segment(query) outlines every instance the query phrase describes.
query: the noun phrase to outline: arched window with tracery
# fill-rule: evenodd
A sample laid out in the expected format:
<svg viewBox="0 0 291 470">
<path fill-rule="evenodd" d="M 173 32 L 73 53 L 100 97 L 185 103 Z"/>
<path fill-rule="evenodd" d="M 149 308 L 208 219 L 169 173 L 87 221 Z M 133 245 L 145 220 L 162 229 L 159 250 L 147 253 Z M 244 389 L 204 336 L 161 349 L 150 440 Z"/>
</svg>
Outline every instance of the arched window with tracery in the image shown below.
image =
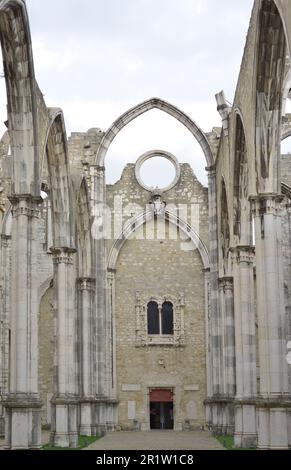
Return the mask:
<svg viewBox="0 0 291 470">
<path fill-rule="evenodd" d="M 173 303 L 167 301 L 163 303 L 161 313 L 161 327 L 162 329 L 161 334 L 166 335 L 173 335 Z"/>
<path fill-rule="evenodd" d="M 147 317 L 148 335 L 173 335 L 174 331 L 174 325 L 173 327 L 174 317 L 174 313 L 173 304 L 167 300 L 163 304 L 159 304 L 155 301 L 150 301 L 147 305 Z"/>
<path fill-rule="evenodd" d="M 160 333 L 160 318 L 159 308 L 157 302 L 153 301 L 152 301 L 148 303 L 147 308 L 147 314 L 148 334 L 151 335 L 159 335 Z"/>
</svg>

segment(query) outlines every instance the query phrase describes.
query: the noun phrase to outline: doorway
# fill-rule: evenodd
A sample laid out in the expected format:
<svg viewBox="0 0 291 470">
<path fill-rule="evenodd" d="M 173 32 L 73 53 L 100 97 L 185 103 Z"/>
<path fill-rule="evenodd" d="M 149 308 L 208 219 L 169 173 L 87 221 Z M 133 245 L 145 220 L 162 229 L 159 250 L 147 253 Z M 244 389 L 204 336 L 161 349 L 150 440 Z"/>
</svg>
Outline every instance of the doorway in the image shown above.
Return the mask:
<svg viewBox="0 0 291 470">
<path fill-rule="evenodd" d="M 154 389 L 150 391 L 150 429 L 156 430 L 159 429 L 170 430 L 174 429 L 174 412 L 173 395 L 173 391 L 168 389 Z"/>
</svg>

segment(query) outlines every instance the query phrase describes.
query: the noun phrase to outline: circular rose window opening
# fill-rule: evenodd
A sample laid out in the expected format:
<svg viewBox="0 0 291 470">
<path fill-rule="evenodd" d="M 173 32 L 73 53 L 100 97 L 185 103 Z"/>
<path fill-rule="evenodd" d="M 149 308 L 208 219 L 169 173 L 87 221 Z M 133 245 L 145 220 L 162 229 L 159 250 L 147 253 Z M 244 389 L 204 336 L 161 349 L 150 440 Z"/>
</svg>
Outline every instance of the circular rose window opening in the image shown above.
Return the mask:
<svg viewBox="0 0 291 470">
<path fill-rule="evenodd" d="M 162 151 L 151 151 L 153 152 L 148 152 L 139 158 L 136 165 L 136 177 L 140 185 L 144 188 L 150 191 L 157 189 L 164 191 L 166 191 L 174 187 L 180 176 L 180 167 L 176 158 L 170 153 Z"/>
</svg>

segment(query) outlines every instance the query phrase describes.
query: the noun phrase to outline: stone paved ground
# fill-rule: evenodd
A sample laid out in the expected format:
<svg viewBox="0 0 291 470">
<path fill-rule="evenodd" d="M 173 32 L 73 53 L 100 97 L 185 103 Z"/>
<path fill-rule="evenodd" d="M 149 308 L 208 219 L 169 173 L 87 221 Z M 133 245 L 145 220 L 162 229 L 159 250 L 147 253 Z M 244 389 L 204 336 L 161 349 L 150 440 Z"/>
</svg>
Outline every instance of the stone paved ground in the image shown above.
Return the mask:
<svg viewBox="0 0 291 470">
<path fill-rule="evenodd" d="M 194 432 L 157 431 L 152 431 L 148 432 L 115 432 L 107 434 L 106 436 L 84 450 L 224 450 L 220 443 L 207 432 L 200 431 Z"/>
</svg>

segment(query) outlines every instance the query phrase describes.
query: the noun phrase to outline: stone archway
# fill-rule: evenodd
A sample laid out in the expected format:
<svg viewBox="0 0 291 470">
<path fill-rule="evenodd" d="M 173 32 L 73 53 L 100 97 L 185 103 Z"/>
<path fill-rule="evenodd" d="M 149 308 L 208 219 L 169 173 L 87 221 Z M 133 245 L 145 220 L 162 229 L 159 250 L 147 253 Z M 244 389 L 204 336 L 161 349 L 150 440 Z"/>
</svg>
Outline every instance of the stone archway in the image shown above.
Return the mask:
<svg viewBox="0 0 291 470">
<path fill-rule="evenodd" d="M 213 155 L 208 141 L 206 136 L 193 120 L 183 112 L 173 105 L 159 98 L 152 98 L 136 106 L 127 111 L 114 122 L 106 132 L 100 144 L 98 151 L 97 150 L 96 164 L 102 168 L 105 164 L 105 159 L 109 148 L 114 139 L 122 129 L 139 116 L 153 109 L 158 109 L 168 114 L 180 122 L 189 130 L 200 145 L 204 153 L 208 167 L 211 167 L 214 163 Z"/>
<path fill-rule="evenodd" d="M 25 1 L 19 0 L 1 0 L 0 5 L 0 19 L 1 41 L 8 106 L 8 115 L 9 131 L 13 157 L 13 171 L 14 175 L 13 188 L 13 194 L 31 194 L 38 197 L 40 192 L 39 177 L 38 128 L 38 117 L 36 93 L 37 87 L 35 77 L 29 24 Z"/>
<path fill-rule="evenodd" d="M 286 40 L 283 23 L 279 12 L 273 0 L 263 0 L 259 12 L 258 31 L 257 66 L 256 85 L 256 148 L 257 188 L 258 193 L 280 193 L 280 187 L 281 183 L 278 179 L 278 158 L 281 139 L 281 121 L 283 93 L 283 84 L 285 76 Z"/>
</svg>

